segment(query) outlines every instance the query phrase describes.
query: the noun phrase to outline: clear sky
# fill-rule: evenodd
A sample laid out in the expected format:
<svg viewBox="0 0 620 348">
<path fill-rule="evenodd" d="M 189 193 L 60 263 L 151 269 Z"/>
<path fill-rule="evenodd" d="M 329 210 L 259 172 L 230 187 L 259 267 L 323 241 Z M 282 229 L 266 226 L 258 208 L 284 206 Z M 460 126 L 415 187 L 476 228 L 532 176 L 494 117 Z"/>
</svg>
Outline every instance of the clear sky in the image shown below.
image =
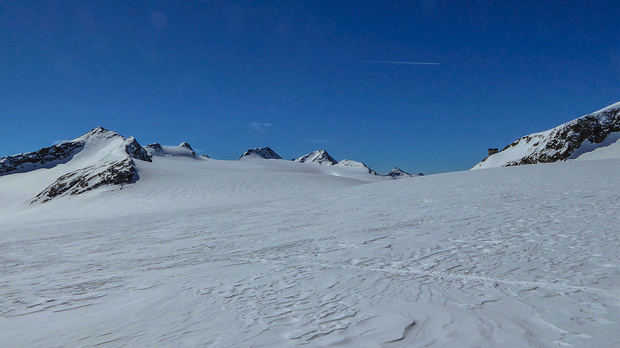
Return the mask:
<svg viewBox="0 0 620 348">
<path fill-rule="evenodd" d="M 384 174 L 396 165 L 409 172 L 433 173 L 468 169 L 485 157 L 488 147 L 502 147 L 521 136 L 550 128 L 620 100 L 620 1 L 413 1 L 52 1 L 4 0 L 0 4 L 0 157 L 52 145 L 55 141 L 74 138 L 99 125 L 127 136 L 135 136 L 142 146 L 155 141 L 167 146 L 187 141 L 197 150 L 216 159 L 237 159 L 247 148 L 269 146 L 284 158 L 294 158 L 314 150 L 326 149 L 334 158 L 360 160 Z M 418 62 L 435 64 L 405 64 L 397 62 Z"/>
</svg>

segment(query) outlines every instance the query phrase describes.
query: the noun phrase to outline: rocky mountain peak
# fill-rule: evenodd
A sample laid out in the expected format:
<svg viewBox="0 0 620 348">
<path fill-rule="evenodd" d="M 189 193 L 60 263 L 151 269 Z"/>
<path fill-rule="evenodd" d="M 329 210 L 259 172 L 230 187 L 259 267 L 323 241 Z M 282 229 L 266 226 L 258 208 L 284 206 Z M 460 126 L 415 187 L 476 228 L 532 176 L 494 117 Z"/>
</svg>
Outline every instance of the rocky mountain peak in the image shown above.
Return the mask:
<svg viewBox="0 0 620 348">
<path fill-rule="evenodd" d="M 321 165 L 336 165 L 338 162 L 333 158 L 324 150 L 322 150 L 312 152 L 308 154 L 293 160 L 293 161 L 303 163 L 317 163 Z"/>
<path fill-rule="evenodd" d="M 274 159 L 282 159 L 278 154 L 274 152 L 271 148 L 267 147 L 263 147 L 261 148 L 255 148 L 249 149 L 243 153 L 243 155 L 238 159 L 240 160 L 244 158 L 251 158 Z"/>
<path fill-rule="evenodd" d="M 423 175 L 421 173 L 417 174 L 414 174 L 408 173 L 397 167 L 394 168 L 394 169 L 387 174 L 386 175 L 386 176 L 390 176 L 394 178 L 408 177 L 421 176 Z"/>
<path fill-rule="evenodd" d="M 609 145 L 603 142 L 608 138 L 620 134 L 620 101 L 596 112 L 578 118 L 546 131 L 527 135 L 513 142 L 500 151 L 489 156 L 471 169 L 476 169 L 542 163 L 548 163 L 576 158 L 576 156 L 585 153 L 584 151 L 592 151 L 598 147 Z"/>
<path fill-rule="evenodd" d="M 184 148 L 185 148 L 189 150 L 194 151 L 190 145 L 190 144 L 186 142 L 183 142 L 177 146 Z"/>
</svg>

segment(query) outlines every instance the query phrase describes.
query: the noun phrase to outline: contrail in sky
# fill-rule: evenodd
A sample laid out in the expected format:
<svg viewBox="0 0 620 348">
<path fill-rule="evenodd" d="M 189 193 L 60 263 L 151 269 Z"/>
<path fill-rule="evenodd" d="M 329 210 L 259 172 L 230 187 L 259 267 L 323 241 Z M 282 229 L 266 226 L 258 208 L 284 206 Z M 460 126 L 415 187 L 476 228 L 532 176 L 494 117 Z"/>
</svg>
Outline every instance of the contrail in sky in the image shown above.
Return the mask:
<svg viewBox="0 0 620 348">
<path fill-rule="evenodd" d="M 429 62 L 419 62 L 399 61 L 359 61 L 362 63 L 367 63 L 384 64 L 388 64 L 407 65 L 441 65 L 441 63 Z"/>
</svg>

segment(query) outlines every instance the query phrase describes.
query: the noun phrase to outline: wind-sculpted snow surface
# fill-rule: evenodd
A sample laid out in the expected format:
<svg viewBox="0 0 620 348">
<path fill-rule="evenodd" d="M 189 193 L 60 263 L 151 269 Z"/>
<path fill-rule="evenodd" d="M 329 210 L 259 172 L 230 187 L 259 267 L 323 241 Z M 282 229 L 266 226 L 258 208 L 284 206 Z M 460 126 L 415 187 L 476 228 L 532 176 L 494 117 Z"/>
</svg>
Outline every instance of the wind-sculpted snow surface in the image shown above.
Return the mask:
<svg viewBox="0 0 620 348">
<path fill-rule="evenodd" d="M 486 158 L 471 169 L 481 169 L 495 167 L 542 163 L 548 163 L 576 158 L 580 155 L 594 150 L 600 147 L 607 147 L 618 141 L 618 135 L 620 135 L 620 101 L 608 107 L 591 114 L 583 116 L 547 131 L 524 136 L 510 144 L 501 151 Z M 620 157 L 616 147 L 614 159 Z M 613 143 L 609 141 L 613 139 Z"/>
<path fill-rule="evenodd" d="M 66 196 L 41 205 L 6 204 L 6 199 L 20 196 L 14 187 L 35 190 L 22 184 L 35 176 L 0 176 L 0 329 L 0 342 L 6 347 L 58 346 L 191 346 L 244 347 L 258 346 L 437 347 L 613 347 L 619 345 L 620 257 L 620 160 L 559 163 L 453 173 L 398 180 L 364 174 L 368 181 L 318 174 L 330 170 L 355 170 L 337 166 L 314 166 L 284 161 L 197 161 L 171 157 L 150 163 L 136 163 L 142 179 L 118 191 L 93 190 L 78 196 Z"/>
</svg>

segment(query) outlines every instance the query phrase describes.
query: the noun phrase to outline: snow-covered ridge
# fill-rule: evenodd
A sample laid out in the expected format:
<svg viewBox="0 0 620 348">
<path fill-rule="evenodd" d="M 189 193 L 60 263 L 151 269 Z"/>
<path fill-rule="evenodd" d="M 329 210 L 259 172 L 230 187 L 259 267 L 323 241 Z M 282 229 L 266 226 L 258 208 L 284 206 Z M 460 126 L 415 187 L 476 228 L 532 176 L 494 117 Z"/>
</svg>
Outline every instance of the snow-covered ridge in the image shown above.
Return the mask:
<svg viewBox="0 0 620 348">
<path fill-rule="evenodd" d="M 339 166 L 363 169 L 368 174 L 376 176 L 380 176 L 379 174 L 362 162 L 345 159 L 339 162 L 327 153 L 327 150 L 320 150 L 311 152 L 301 157 L 291 160 L 294 162 L 309 164 L 317 164 L 323 166 Z M 422 173 L 416 174 L 411 174 L 403 171 L 396 166 L 392 171 L 383 176 L 390 177 L 394 179 L 399 178 L 419 176 L 423 175 Z"/>
<path fill-rule="evenodd" d="M 360 168 L 364 168 L 369 174 L 373 175 L 378 176 L 378 175 L 374 170 L 370 169 L 367 165 L 362 162 L 345 159 L 346 160 L 339 161 L 337 165 L 349 167 Z"/>
<path fill-rule="evenodd" d="M 530 134 L 519 139 L 508 145 L 501 151 L 486 158 L 471 169 L 478 169 L 541 163 L 548 163 L 573 159 L 602 147 L 616 146 L 617 136 L 620 131 L 620 101 L 594 113 L 583 116 L 544 132 Z M 617 151 L 605 151 L 606 155 L 615 158 L 620 157 Z"/>
<path fill-rule="evenodd" d="M 163 146 L 158 143 L 153 143 L 146 146 L 145 145 L 145 149 L 151 158 L 154 156 L 165 156 L 184 157 L 188 157 L 197 159 L 202 158 L 210 158 L 205 155 L 201 156 L 197 155 L 190 145 L 186 142 L 182 142 L 179 146 Z"/>
<path fill-rule="evenodd" d="M 270 148 L 268 147 L 264 147 L 260 148 L 255 148 L 249 149 L 242 154 L 239 159 L 240 160 L 247 158 L 251 158 L 274 159 L 281 159 L 283 158 L 276 153 Z"/>
</svg>

